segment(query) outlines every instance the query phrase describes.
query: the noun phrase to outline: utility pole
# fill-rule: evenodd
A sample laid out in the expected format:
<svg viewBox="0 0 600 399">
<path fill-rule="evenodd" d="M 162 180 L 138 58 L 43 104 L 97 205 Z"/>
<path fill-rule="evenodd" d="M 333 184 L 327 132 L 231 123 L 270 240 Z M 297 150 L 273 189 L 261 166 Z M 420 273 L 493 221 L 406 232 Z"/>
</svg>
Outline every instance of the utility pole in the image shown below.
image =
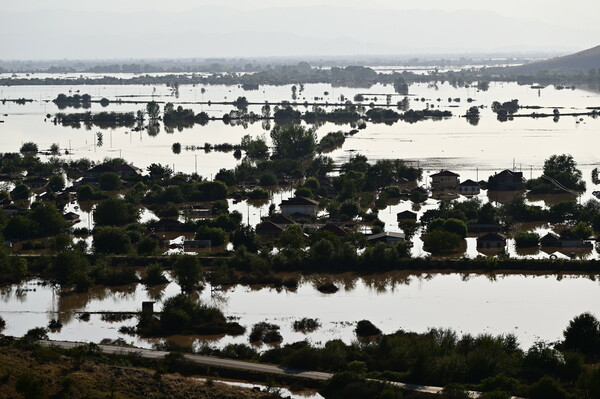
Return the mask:
<svg viewBox="0 0 600 399">
<path fill-rule="evenodd" d="M 197 154 L 194 155 L 195 159 L 195 171 L 196 175 L 198 173 L 197 170 Z"/>
</svg>

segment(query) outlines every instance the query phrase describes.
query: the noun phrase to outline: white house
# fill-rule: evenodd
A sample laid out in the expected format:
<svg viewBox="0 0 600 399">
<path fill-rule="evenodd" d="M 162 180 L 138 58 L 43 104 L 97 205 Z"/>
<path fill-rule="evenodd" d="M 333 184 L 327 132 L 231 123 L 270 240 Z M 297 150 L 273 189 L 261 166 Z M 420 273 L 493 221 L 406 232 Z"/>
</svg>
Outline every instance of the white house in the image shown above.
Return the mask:
<svg viewBox="0 0 600 399">
<path fill-rule="evenodd" d="M 297 196 L 286 200 L 283 200 L 279 206 L 282 214 L 287 215 L 293 215 L 297 214 L 304 215 L 316 215 L 318 210 L 318 202 L 309 198 Z"/>
</svg>

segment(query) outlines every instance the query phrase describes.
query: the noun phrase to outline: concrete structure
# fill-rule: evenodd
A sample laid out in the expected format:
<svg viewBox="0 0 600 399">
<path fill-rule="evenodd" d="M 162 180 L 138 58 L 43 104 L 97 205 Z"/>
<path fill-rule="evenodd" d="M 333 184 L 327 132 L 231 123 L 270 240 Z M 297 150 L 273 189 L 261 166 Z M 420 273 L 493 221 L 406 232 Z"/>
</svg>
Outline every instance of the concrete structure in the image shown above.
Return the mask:
<svg viewBox="0 0 600 399">
<path fill-rule="evenodd" d="M 299 215 L 316 216 L 318 209 L 318 202 L 309 198 L 297 196 L 292 198 L 282 201 L 280 205 L 280 209 L 282 214 L 287 215 Z"/>
<path fill-rule="evenodd" d="M 476 195 L 480 193 L 480 184 L 472 180 L 469 179 L 459 184 L 458 188 L 458 192 L 461 194 L 466 195 Z"/>
<path fill-rule="evenodd" d="M 432 180 L 431 186 L 433 190 L 438 190 L 449 189 L 454 190 L 458 188 L 459 182 L 459 175 L 453 172 L 447 170 L 443 170 L 439 172 L 430 176 Z"/>
<path fill-rule="evenodd" d="M 506 248 L 507 239 L 504 235 L 497 233 L 487 233 L 477 238 L 477 248 L 489 249 L 493 248 L 497 249 Z"/>
<path fill-rule="evenodd" d="M 497 191 L 512 191 L 521 190 L 525 189 L 525 183 L 522 172 L 517 172 L 506 169 L 501 172 L 489 177 L 487 186 L 488 190 Z"/>
</svg>

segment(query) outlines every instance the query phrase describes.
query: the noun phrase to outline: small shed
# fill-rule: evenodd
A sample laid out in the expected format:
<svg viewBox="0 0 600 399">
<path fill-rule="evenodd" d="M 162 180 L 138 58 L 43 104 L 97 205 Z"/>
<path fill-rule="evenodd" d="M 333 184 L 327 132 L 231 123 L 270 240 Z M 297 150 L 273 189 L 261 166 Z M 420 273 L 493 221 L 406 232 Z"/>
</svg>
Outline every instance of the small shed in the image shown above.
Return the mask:
<svg viewBox="0 0 600 399">
<path fill-rule="evenodd" d="M 400 222 L 411 221 L 416 222 L 417 218 L 417 213 L 410 211 L 406 210 L 401 212 L 397 213 L 397 221 Z"/>
<path fill-rule="evenodd" d="M 498 249 L 506 247 L 507 239 L 505 235 L 498 233 L 492 232 L 483 235 L 477 238 L 477 248 L 481 248 L 485 249 L 496 248 Z"/>
<path fill-rule="evenodd" d="M 544 247 L 560 247 L 560 238 L 557 234 L 550 232 L 549 232 L 540 239 L 541 246 Z"/>
</svg>

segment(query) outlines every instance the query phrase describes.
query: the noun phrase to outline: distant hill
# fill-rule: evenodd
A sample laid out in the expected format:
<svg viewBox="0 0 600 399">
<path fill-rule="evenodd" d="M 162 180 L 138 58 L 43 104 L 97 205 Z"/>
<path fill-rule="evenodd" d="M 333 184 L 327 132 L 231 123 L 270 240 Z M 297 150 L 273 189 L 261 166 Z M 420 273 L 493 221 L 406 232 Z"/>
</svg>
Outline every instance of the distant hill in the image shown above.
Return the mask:
<svg viewBox="0 0 600 399">
<path fill-rule="evenodd" d="M 508 68 L 508 72 L 516 74 L 533 74 L 540 70 L 583 71 L 587 71 L 591 69 L 600 69 L 600 45 L 580 52 L 543 61 L 540 61 L 515 67 Z"/>
</svg>

